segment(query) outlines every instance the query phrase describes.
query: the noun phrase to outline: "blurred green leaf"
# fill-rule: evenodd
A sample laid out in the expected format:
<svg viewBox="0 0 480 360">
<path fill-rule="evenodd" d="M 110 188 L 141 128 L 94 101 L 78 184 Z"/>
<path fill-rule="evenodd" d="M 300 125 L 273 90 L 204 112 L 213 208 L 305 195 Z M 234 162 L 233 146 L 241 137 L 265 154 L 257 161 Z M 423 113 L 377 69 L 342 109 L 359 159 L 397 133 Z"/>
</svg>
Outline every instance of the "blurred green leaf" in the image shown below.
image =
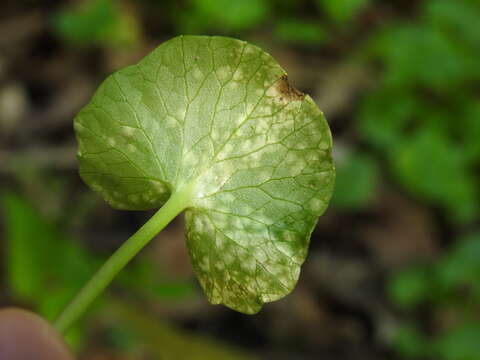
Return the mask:
<svg viewBox="0 0 480 360">
<path fill-rule="evenodd" d="M 108 329 L 107 335 L 109 340 L 109 345 L 116 349 L 120 350 L 124 354 L 138 347 L 139 340 L 135 331 L 126 326 L 113 326 Z"/>
<path fill-rule="evenodd" d="M 287 43 L 303 45 L 319 45 L 324 43 L 327 38 L 327 33 L 323 27 L 318 23 L 295 19 L 285 19 L 278 22 L 275 31 L 275 35 L 279 40 Z"/>
<path fill-rule="evenodd" d="M 419 330 L 415 326 L 411 325 L 404 325 L 398 329 L 394 337 L 393 344 L 396 349 L 403 355 L 409 357 L 420 357 L 425 355 L 428 351 L 429 342 Z"/>
<path fill-rule="evenodd" d="M 358 13 L 370 3 L 370 0 L 316 0 L 317 5 L 321 10 L 325 11 L 328 16 L 333 20 L 339 23 L 342 23 L 350 21 L 359 14 Z"/>
<path fill-rule="evenodd" d="M 266 19 L 270 11 L 270 2 L 266 0 L 244 0 L 240 1 L 222 0 L 190 0 L 191 9 L 182 14 L 183 21 L 188 23 L 191 30 L 196 30 L 196 32 L 200 32 L 211 29 L 221 30 L 227 32 L 246 30 L 259 24 Z"/>
<path fill-rule="evenodd" d="M 454 222 L 463 223 L 469 222 L 478 217 L 479 194 L 478 189 L 479 178 L 474 169 L 480 160 L 480 106 L 478 100 L 471 95 L 474 87 L 480 78 L 480 68 L 477 63 L 480 49 L 480 44 L 473 35 L 469 23 L 480 21 L 480 7 L 466 1 L 429 0 L 422 7 L 424 17 L 422 22 L 388 25 L 371 47 L 373 57 L 380 61 L 384 67 L 383 80 L 375 91 L 368 95 L 362 104 L 360 116 L 360 131 L 366 140 L 385 153 L 397 180 L 415 196 L 442 208 Z"/>
<path fill-rule="evenodd" d="M 27 201 L 14 193 L 6 192 L 3 197 L 3 205 L 5 209 L 6 247 L 8 256 L 6 257 L 7 285 L 13 295 L 18 301 L 31 303 L 38 313 L 48 320 L 52 320 L 58 312 L 73 296 L 78 289 L 86 280 L 96 266 L 96 260 L 76 243 L 66 237 L 54 227 L 53 222 L 47 220 Z M 74 347 L 79 345 L 83 340 L 80 330 L 81 323 L 67 338 Z"/>
<path fill-rule="evenodd" d="M 418 99 L 405 92 L 381 88 L 380 90 L 372 92 L 364 101 L 361 108 L 359 125 L 362 135 L 371 143 L 377 147 L 380 151 L 390 151 L 400 145 L 405 131 L 414 121 L 420 105 Z"/>
<path fill-rule="evenodd" d="M 170 300 L 176 300 L 191 297 L 191 295 L 195 293 L 195 288 L 191 281 L 186 281 L 182 282 L 178 281 L 174 281 L 166 282 L 168 281 L 163 281 L 152 289 L 156 295 L 163 299 Z"/>
<path fill-rule="evenodd" d="M 197 292 L 192 279 L 174 279 L 168 278 L 163 274 L 159 273 L 158 268 L 147 258 L 142 258 L 142 260 L 134 262 L 124 271 L 119 275 L 118 280 L 121 285 L 137 293 L 141 293 L 150 298 L 158 298 L 164 300 L 178 301 L 190 297 Z"/>
<path fill-rule="evenodd" d="M 465 153 L 446 137 L 432 129 L 426 128 L 403 140 L 403 144 L 392 154 L 391 162 L 399 181 L 412 192 L 418 196 L 427 200 L 435 202 L 443 206 L 447 210 L 454 221 L 465 222 L 472 220 L 477 214 L 477 196 L 475 180 L 469 166 L 468 158 Z"/>
<path fill-rule="evenodd" d="M 332 200 L 332 205 L 340 208 L 351 209 L 358 209 L 364 207 L 373 199 L 379 176 L 378 166 L 375 160 L 367 154 L 357 153 L 346 156 L 346 159 L 341 159 L 336 162 L 337 170 L 337 178 L 334 193 Z"/>
<path fill-rule="evenodd" d="M 448 360 L 478 360 L 480 352 L 480 322 L 470 323 L 465 324 L 460 327 L 453 329 L 438 337 L 434 343 L 433 347 L 435 351 L 437 358 Z"/>
<path fill-rule="evenodd" d="M 442 261 L 438 263 L 436 272 L 440 282 L 448 290 L 453 290 L 457 289 L 461 286 L 470 286 L 476 296 L 480 296 L 480 233 L 473 233 L 459 239 L 453 248 L 445 256 Z"/>
<path fill-rule="evenodd" d="M 480 177 L 477 169 L 480 162 L 480 103 L 476 95 L 480 74 L 478 59 L 480 55 L 480 33 L 477 28 L 480 21 L 480 2 L 473 0 L 427 0 L 420 3 L 421 14 L 418 21 L 388 25 L 370 49 L 374 59 L 379 60 L 385 74 L 375 92 L 368 96 L 362 107 L 360 129 L 364 138 L 378 149 L 384 151 L 398 182 L 412 194 L 443 209 L 454 222 L 471 223 L 479 217 L 479 191 Z M 470 360 L 479 358 L 480 321 L 475 320 L 480 298 L 480 234 L 474 233 L 458 240 L 442 259 L 428 266 L 408 268 L 393 277 L 389 287 L 391 297 L 395 303 L 410 309 L 422 303 L 437 308 L 443 329 L 441 334 L 433 332 L 429 339 L 415 328 L 399 333 L 400 340 L 393 345 L 408 358 L 431 358 L 447 360 Z"/>
<path fill-rule="evenodd" d="M 480 233 L 476 232 L 460 238 L 441 260 L 431 264 L 411 267 L 395 275 L 390 281 L 390 294 L 394 302 L 411 309 L 416 305 L 423 303 L 436 308 L 438 318 L 446 317 L 447 321 L 443 325 L 440 334 L 437 330 L 429 339 L 413 325 L 406 325 L 399 330 L 395 337 L 394 347 L 403 354 L 411 358 L 430 356 L 435 359 L 452 360 L 478 360 L 479 348 L 480 321 L 476 318 L 478 298 L 480 300 L 480 264 L 478 260 L 480 256 Z"/>
<path fill-rule="evenodd" d="M 35 209 L 15 194 L 7 192 L 3 196 L 3 206 L 5 210 L 6 245 L 6 267 L 8 288 L 13 296 L 24 301 L 34 301 L 45 294 L 45 286 L 48 282 L 48 274 L 47 270 L 55 259 L 54 249 L 58 240 L 52 226 L 41 217 Z"/>
<path fill-rule="evenodd" d="M 476 0 L 468 1 L 460 0 L 456 1 L 446 0 L 431 0 L 423 3 L 425 15 L 429 22 L 433 26 L 453 36 L 456 41 L 465 42 L 466 46 L 471 46 L 476 52 L 480 51 L 480 33 L 478 30 L 478 24 L 480 20 L 480 3 Z"/>
<path fill-rule="evenodd" d="M 391 300 L 398 305 L 405 308 L 411 308 L 421 303 L 430 298 L 434 285 L 432 281 L 432 275 L 430 267 L 426 265 L 416 265 L 408 268 L 396 274 L 391 279 L 388 288 Z"/>
<path fill-rule="evenodd" d="M 137 334 L 139 339 L 149 347 L 158 359 L 193 360 L 254 360 L 258 358 L 250 353 L 245 352 L 210 338 L 188 333 L 162 323 L 156 318 L 142 312 L 141 309 L 136 309 L 131 306 L 116 299 L 110 299 L 108 311 L 110 311 L 111 317 L 116 326 L 131 329 Z"/>
<path fill-rule="evenodd" d="M 53 21 L 54 29 L 58 36 L 68 43 L 74 45 L 82 46 L 93 45 L 118 46 L 124 46 L 133 44 L 137 42 L 140 35 L 140 28 L 135 18 L 126 11 L 124 12 L 116 0 L 89 0 L 82 3 L 78 6 L 60 11 L 54 16 Z"/>
<path fill-rule="evenodd" d="M 480 162 L 480 100 L 476 99 L 468 99 L 471 101 L 466 101 L 465 104 L 461 104 L 464 110 L 464 114 L 463 116 L 465 120 L 460 128 L 462 130 L 463 134 L 465 150 L 472 161 Z"/>
<path fill-rule="evenodd" d="M 434 29 L 423 25 L 411 24 L 410 25 L 392 26 L 379 36 L 374 46 L 374 54 L 383 61 L 385 68 L 384 82 L 387 87 L 405 87 L 424 86 L 439 91 L 448 91 L 453 86 L 470 80 L 472 74 L 476 72 L 477 63 L 472 58 L 465 54 L 459 45 L 457 40 L 446 37 Z"/>
</svg>

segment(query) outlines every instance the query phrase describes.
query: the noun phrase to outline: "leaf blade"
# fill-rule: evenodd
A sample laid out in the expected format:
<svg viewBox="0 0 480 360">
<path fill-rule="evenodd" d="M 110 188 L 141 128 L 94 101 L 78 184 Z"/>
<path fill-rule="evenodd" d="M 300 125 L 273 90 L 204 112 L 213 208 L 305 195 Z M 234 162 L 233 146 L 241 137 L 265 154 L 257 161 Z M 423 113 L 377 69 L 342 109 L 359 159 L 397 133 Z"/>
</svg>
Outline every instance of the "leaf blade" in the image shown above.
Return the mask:
<svg viewBox="0 0 480 360">
<path fill-rule="evenodd" d="M 307 253 L 310 236 L 319 216 L 325 211 L 333 190 L 334 168 L 331 155 L 332 139 L 326 120 L 311 98 L 291 86 L 284 71 L 272 57 L 257 47 L 232 38 L 197 36 L 181 36 L 166 42 L 141 61 L 110 76 L 101 86 L 92 100 L 76 118 L 77 137 L 80 145 L 80 170 L 83 180 L 115 207 L 133 210 L 160 207 L 171 194 L 187 187 L 193 190 L 187 214 L 187 244 L 196 273 L 210 301 L 247 313 L 256 313 L 264 303 L 281 298 L 291 291 L 297 282 L 301 266 Z"/>
</svg>

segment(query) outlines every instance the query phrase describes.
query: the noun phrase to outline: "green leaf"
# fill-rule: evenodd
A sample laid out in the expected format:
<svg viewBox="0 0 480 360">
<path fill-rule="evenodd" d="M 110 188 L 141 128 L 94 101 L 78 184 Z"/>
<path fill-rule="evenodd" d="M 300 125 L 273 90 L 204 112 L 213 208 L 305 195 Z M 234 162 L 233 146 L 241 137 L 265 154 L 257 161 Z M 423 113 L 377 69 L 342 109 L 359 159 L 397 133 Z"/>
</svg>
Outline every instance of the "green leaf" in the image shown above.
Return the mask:
<svg viewBox="0 0 480 360">
<path fill-rule="evenodd" d="M 323 44 L 328 36 L 325 30 L 320 24 L 303 20 L 291 19 L 284 19 L 286 20 L 279 21 L 275 30 L 276 37 L 282 41 L 289 43 L 310 46 Z"/>
<path fill-rule="evenodd" d="M 333 189 L 334 171 L 331 155 L 331 135 L 324 117 L 311 98 L 289 85 L 285 72 L 272 57 L 255 46 L 232 38 L 197 36 L 180 36 L 163 44 L 137 64 L 126 68 L 110 76 L 100 87 L 89 104 L 76 116 L 75 125 L 79 146 L 80 173 L 85 182 L 101 195 L 115 208 L 134 210 L 158 208 L 174 193 L 190 200 L 186 211 L 187 243 L 195 271 L 208 298 L 214 304 L 222 303 L 231 308 L 246 313 L 258 312 L 263 303 L 279 299 L 291 291 L 295 285 L 308 248 L 310 235 L 319 216 L 325 211 Z"/>
<path fill-rule="evenodd" d="M 138 358 L 138 351 L 133 351 L 139 348 L 147 348 L 149 352 L 150 358 L 161 359 L 192 360 L 202 360 L 206 359 L 213 360 L 258 360 L 258 357 L 252 353 L 244 351 L 223 343 L 216 339 L 194 334 L 184 330 L 162 323 L 161 317 L 155 317 L 150 313 L 146 313 L 130 304 L 120 301 L 118 297 L 109 299 L 108 313 L 108 318 L 112 326 L 107 333 L 111 334 L 112 330 L 119 329 L 127 330 L 123 337 L 130 335 L 130 343 L 132 350 L 131 358 Z M 122 354 L 127 356 L 129 351 L 125 347 L 124 337 L 121 343 L 123 345 Z"/>
<path fill-rule="evenodd" d="M 416 266 L 413 266 L 401 272 L 394 275 L 390 281 L 389 286 L 389 294 L 394 303 L 405 308 L 411 308 L 427 300 L 432 294 L 432 290 L 435 286 L 432 280 L 432 272 L 429 266 L 425 265 L 420 265 Z"/>
<path fill-rule="evenodd" d="M 342 23 L 350 21 L 357 16 L 359 12 L 369 4 L 370 0 L 338 0 L 334 1 L 328 0 L 316 0 L 317 6 L 324 11 L 325 11 L 330 18 L 339 23 Z"/>
<path fill-rule="evenodd" d="M 422 334 L 418 328 L 413 325 L 407 324 L 398 328 L 394 336 L 393 343 L 394 348 L 402 354 L 408 358 L 415 358 L 425 356 L 430 351 L 429 346 L 430 344 L 427 338 Z"/>
<path fill-rule="evenodd" d="M 480 351 L 480 344 L 478 340 L 478 335 L 480 331 L 480 324 L 473 322 L 468 322 L 443 334 L 437 339 L 433 345 L 436 357 L 447 360 L 476 360 Z"/>
<path fill-rule="evenodd" d="M 137 42 L 140 36 L 140 28 L 134 16 L 126 11 L 123 11 L 119 3 L 113 0 L 90 0 L 82 2 L 80 6 L 74 6 L 60 11 L 53 16 L 53 28 L 57 35 L 69 44 L 80 46 L 94 45 L 119 46 L 124 46 L 131 45 Z"/>
<path fill-rule="evenodd" d="M 417 97 L 401 91 L 388 89 L 383 87 L 378 91 L 373 91 L 366 97 L 360 109 L 359 122 L 359 129 L 362 135 L 366 140 L 384 153 L 392 150 L 401 145 L 401 141 L 405 136 L 406 129 L 414 127 L 414 120 L 418 112 L 422 109 L 422 105 Z"/>
<path fill-rule="evenodd" d="M 476 201 L 477 193 L 475 182 L 468 158 L 466 153 L 456 146 L 453 141 L 440 132 L 436 132 L 434 128 L 427 127 L 418 131 L 408 139 L 404 140 L 403 144 L 392 155 L 392 163 L 397 176 L 400 182 L 419 197 L 439 204 L 449 211 L 453 220 L 462 223 L 470 221 L 477 215 L 478 205 Z"/>
<path fill-rule="evenodd" d="M 422 5 L 425 17 L 431 25 L 450 33 L 454 36 L 456 41 L 464 43 L 472 48 L 477 54 L 480 49 L 478 46 L 480 39 L 480 34 L 476 25 L 480 20 L 480 7 L 478 1 L 462 1 L 434 0 L 425 2 Z M 478 75 L 478 71 L 475 73 Z"/>
<path fill-rule="evenodd" d="M 11 294 L 15 297 L 24 301 L 33 302 L 42 296 L 48 276 L 47 272 L 48 266 L 55 257 L 51 253 L 50 249 L 56 246 L 57 235 L 51 225 L 43 219 L 36 209 L 14 193 L 7 192 L 3 195 L 2 204 L 5 210 L 5 226 L 6 232 L 5 236 L 7 257 L 6 262 L 7 281 Z"/>
<path fill-rule="evenodd" d="M 40 315 L 48 320 L 52 319 L 60 307 L 65 305 L 77 290 L 79 284 L 83 283 L 91 272 L 97 265 L 97 260 L 76 242 L 68 238 L 58 230 L 58 225 L 44 218 L 38 210 L 24 198 L 12 192 L 5 192 L 0 205 L 5 208 L 5 222 L 6 262 L 7 284 L 11 295 L 21 303 L 27 303 L 35 309 Z M 79 326 L 73 328 L 67 339 L 71 346 L 78 346 L 83 340 Z M 56 263 L 56 267 L 52 267 L 52 263 Z"/>
<path fill-rule="evenodd" d="M 480 280 L 478 275 L 480 274 L 480 263 L 477 261 L 480 256 L 480 233 L 476 232 L 464 236 L 457 240 L 454 246 L 444 257 L 437 267 L 437 275 L 443 286 L 448 290 L 454 290 L 463 287 L 468 287 L 476 296 L 480 296 Z"/>
<path fill-rule="evenodd" d="M 413 89 L 419 86 L 428 88 L 440 93 L 448 91 L 454 86 L 460 86 L 471 80 L 471 75 L 477 73 L 477 67 L 471 56 L 465 56 L 463 50 L 456 39 L 451 39 L 435 29 L 430 27 L 409 24 L 411 25 L 390 26 L 375 39 L 372 51 L 380 58 L 385 65 L 385 70 L 384 84 L 392 88 L 400 88 L 404 87 Z"/>
<path fill-rule="evenodd" d="M 216 29 L 224 31 L 240 31 L 252 28 L 264 21 L 270 12 L 270 2 L 266 0 L 244 0 L 240 1 L 222 0 L 190 0 L 192 9 L 182 14 L 185 17 L 198 24 L 198 30 L 209 29 Z"/>
<path fill-rule="evenodd" d="M 345 159 L 337 160 L 337 167 L 338 179 L 336 183 L 334 194 L 332 200 L 332 206 L 344 209 L 359 209 L 365 207 L 375 197 L 375 191 L 379 178 L 379 170 L 375 159 L 367 154 L 358 153 L 356 154 L 348 154 Z"/>
</svg>

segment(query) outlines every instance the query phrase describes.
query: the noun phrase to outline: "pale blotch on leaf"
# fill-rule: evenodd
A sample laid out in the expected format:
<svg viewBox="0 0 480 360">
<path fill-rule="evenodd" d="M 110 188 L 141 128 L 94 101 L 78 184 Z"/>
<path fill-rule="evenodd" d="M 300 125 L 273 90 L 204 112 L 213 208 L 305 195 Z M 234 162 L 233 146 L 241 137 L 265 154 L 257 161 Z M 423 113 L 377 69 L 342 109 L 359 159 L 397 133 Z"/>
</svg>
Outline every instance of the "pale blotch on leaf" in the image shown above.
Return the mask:
<svg viewBox="0 0 480 360">
<path fill-rule="evenodd" d="M 332 193 L 335 173 L 331 155 L 332 143 L 330 131 L 322 113 L 310 98 L 289 84 L 286 73 L 272 57 L 257 47 L 242 41 L 225 37 L 181 36 L 164 43 L 137 64 L 118 71 L 105 80 L 88 105 L 83 108 L 75 120 L 75 128 L 79 145 L 80 173 L 84 181 L 116 208 L 132 210 L 143 210 L 161 207 L 173 193 L 185 192 L 189 200 L 186 211 L 187 243 L 195 272 L 210 302 L 224 305 L 245 313 L 257 313 L 264 303 L 282 298 L 294 288 L 307 253 L 310 236 L 320 215 L 325 211 Z"/>
</svg>

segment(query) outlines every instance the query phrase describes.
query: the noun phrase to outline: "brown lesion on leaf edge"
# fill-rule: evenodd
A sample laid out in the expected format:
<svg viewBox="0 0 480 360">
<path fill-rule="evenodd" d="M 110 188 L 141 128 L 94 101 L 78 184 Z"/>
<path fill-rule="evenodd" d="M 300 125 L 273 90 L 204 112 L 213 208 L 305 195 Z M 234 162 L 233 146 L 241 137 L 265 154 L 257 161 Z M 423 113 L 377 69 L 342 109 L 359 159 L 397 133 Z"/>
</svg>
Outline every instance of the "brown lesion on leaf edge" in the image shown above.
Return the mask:
<svg viewBox="0 0 480 360">
<path fill-rule="evenodd" d="M 304 100 L 305 94 L 291 85 L 288 81 L 288 76 L 285 74 L 277 80 L 278 81 L 274 85 L 278 93 L 280 101 L 284 102 L 285 101 L 299 101 Z"/>
</svg>

